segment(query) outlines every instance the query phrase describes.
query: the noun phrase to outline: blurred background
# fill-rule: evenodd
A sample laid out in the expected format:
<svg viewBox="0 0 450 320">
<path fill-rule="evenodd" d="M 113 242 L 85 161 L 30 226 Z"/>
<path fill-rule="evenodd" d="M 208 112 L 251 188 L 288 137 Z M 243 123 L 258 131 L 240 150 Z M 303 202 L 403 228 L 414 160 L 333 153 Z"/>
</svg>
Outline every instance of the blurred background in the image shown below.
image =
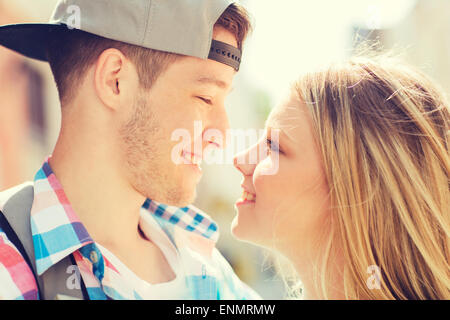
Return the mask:
<svg viewBox="0 0 450 320">
<path fill-rule="evenodd" d="M 233 91 L 226 102 L 232 129 L 262 129 L 269 112 L 285 94 L 289 84 L 303 73 L 319 67 L 325 63 L 341 60 L 349 57 L 360 39 L 379 40 L 385 49 L 403 48 L 405 60 L 420 68 L 437 81 L 448 93 L 450 89 L 450 0 L 277 0 L 241 0 L 250 12 L 255 24 L 255 29 L 245 48 L 241 70 L 235 79 Z M 48 64 L 24 58 L 0 46 L 0 191 L 33 178 L 45 159 L 52 151 L 59 133 L 60 119 L 60 105 Z M 261 249 L 235 240 L 230 233 L 230 225 L 234 215 L 234 204 L 241 194 L 241 175 L 229 164 L 225 165 L 204 165 L 204 174 L 198 189 L 198 198 L 194 204 L 210 214 L 220 225 L 221 237 L 218 244 L 219 248 L 232 265 L 239 276 L 266 299 L 282 299 L 285 295 L 283 283 L 276 274 L 271 255 Z M 47 22 L 57 1 L 53 0 L 0 0 L 0 25 L 27 22 Z"/>
</svg>

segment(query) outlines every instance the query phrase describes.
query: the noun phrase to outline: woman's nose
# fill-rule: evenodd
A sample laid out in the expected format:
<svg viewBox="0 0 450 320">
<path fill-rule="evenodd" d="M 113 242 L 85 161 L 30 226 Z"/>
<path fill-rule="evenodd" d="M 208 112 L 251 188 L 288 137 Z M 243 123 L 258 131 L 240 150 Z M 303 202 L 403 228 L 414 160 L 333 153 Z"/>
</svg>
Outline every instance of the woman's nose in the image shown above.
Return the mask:
<svg viewBox="0 0 450 320">
<path fill-rule="evenodd" d="M 234 166 L 245 176 L 249 176 L 253 175 L 253 173 L 257 164 L 257 159 L 253 159 L 255 158 L 250 156 L 255 150 L 255 146 L 252 147 L 246 150 L 235 155 L 234 159 L 233 160 Z"/>
</svg>

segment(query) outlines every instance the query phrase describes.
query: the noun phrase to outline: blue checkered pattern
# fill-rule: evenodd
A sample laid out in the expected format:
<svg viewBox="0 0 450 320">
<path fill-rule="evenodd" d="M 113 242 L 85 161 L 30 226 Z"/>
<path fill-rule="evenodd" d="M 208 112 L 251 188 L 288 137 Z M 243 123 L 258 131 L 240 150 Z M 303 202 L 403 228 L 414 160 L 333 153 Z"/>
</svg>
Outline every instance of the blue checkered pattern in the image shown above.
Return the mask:
<svg viewBox="0 0 450 320">
<path fill-rule="evenodd" d="M 186 230 L 200 235 L 217 242 L 219 235 L 219 230 L 217 224 L 206 214 L 194 206 L 190 206 L 182 208 L 173 206 L 168 206 L 149 199 L 147 199 L 143 205 L 144 208 L 151 211 L 157 216 L 177 226 Z"/>
</svg>

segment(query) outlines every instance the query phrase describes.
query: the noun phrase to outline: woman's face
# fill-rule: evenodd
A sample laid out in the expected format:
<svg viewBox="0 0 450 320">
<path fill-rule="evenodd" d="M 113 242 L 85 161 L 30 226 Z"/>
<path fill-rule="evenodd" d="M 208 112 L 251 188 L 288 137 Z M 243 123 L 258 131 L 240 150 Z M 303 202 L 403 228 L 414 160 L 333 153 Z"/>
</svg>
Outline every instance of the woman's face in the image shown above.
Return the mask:
<svg viewBox="0 0 450 320">
<path fill-rule="evenodd" d="M 318 148 L 314 142 L 311 118 L 306 107 L 293 92 L 289 98 L 274 109 L 270 115 L 266 125 L 266 137 L 243 153 L 236 156 L 234 160 L 236 168 L 244 175 L 242 186 L 244 190 L 242 198 L 236 204 L 237 213 L 232 224 L 232 232 L 238 239 L 251 242 L 266 247 L 277 249 L 288 254 L 285 250 L 295 250 L 296 255 L 306 256 L 312 253 L 322 232 L 327 232 L 327 213 L 329 208 L 328 195 L 329 190 L 325 178 L 322 162 Z M 249 160 L 257 149 L 266 147 L 267 153 L 261 154 L 253 165 Z"/>
</svg>

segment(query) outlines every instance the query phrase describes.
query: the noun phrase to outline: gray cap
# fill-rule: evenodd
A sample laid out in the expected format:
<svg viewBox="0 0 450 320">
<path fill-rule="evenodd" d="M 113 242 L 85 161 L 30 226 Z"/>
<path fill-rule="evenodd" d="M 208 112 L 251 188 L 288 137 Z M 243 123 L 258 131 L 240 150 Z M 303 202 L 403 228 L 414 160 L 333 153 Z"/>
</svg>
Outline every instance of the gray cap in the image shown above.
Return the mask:
<svg viewBox="0 0 450 320">
<path fill-rule="evenodd" d="M 59 0 L 48 24 L 21 24 L 9 25 L 0 27 L 0 44 L 32 58 L 47 61 L 47 44 L 53 30 L 62 28 L 77 29 L 107 38 L 147 48 L 196 57 L 203 59 L 212 59 L 231 66 L 238 71 L 242 52 L 239 49 L 222 42 L 212 40 L 213 28 L 215 23 L 228 6 L 237 1 L 229 0 Z"/>
</svg>

